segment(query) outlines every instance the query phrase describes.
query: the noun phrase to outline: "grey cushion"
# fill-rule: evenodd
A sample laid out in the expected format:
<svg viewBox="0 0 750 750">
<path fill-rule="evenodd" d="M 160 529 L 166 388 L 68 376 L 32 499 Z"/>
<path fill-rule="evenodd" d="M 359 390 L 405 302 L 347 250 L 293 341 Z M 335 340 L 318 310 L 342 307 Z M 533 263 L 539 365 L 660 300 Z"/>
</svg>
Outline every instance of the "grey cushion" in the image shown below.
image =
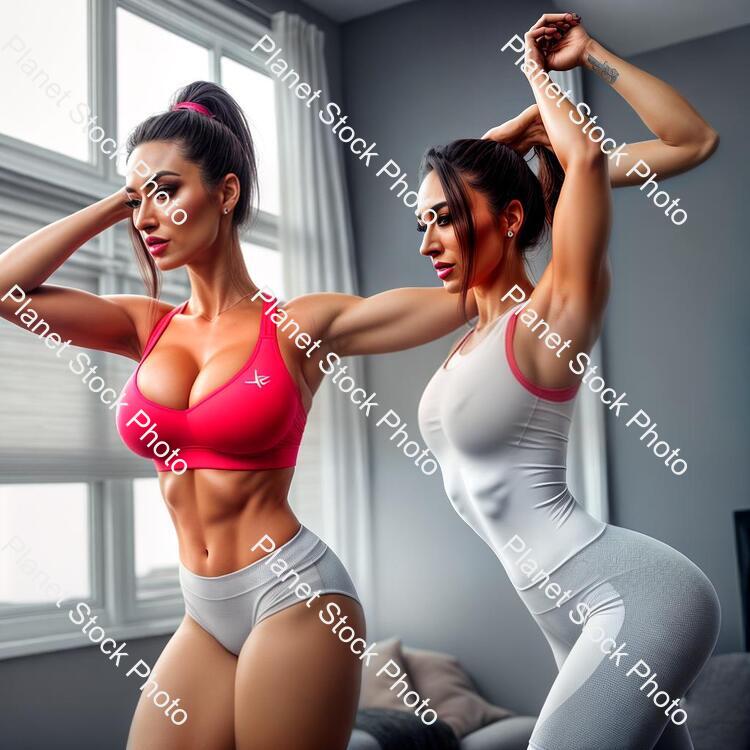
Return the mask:
<svg viewBox="0 0 750 750">
<path fill-rule="evenodd" d="M 461 743 L 461 750 L 527 750 L 529 740 L 536 722 L 536 717 L 520 716 L 513 716 L 490 724 L 464 737 Z"/>
<path fill-rule="evenodd" d="M 511 716 L 512 712 L 507 709 L 492 705 L 479 695 L 471 679 L 455 657 L 439 652 L 404 647 L 402 651 L 408 672 L 414 681 L 414 686 L 421 697 L 428 697 L 431 701 L 430 707 L 437 712 L 438 718 L 450 726 L 459 739 L 484 726 Z"/>
<path fill-rule="evenodd" d="M 411 687 L 414 683 L 405 662 L 400 639 L 395 637 L 375 643 L 374 650 L 378 655 L 369 666 L 365 665 L 362 670 L 361 685 L 359 700 L 359 708 L 369 708 L 390 709 L 408 711 L 399 695 L 400 689 L 390 690 L 391 685 L 398 679 L 402 677 Z M 399 677 L 395 678 L 389 677 L 387 673 L 376 674 L 390 661 L 400 669 Z"/>
<path fill-rule="evenodd" d="M 750 653 L 735 653 L 711 657 L 681 705 L 688 714 L 687 724 L 696 750 L 741 749 L 750 748 Z"/>
<path fill-rule="evenodd" d="M 495 722 L 467 735 L 461 742 L 461 750 L 527 750 L 528 744 L 536 719 L 532 717 L 516 716 Z M 379 745 L 375 739 L 361 730 L 354 729 L 347 750 L 380 750 Z"/>
<path fill-rule="evenodd" d="M 358 729 L 353 729 L 347 750 L 380 750 L 380 745 L 372 736 Z"/>
</svg>

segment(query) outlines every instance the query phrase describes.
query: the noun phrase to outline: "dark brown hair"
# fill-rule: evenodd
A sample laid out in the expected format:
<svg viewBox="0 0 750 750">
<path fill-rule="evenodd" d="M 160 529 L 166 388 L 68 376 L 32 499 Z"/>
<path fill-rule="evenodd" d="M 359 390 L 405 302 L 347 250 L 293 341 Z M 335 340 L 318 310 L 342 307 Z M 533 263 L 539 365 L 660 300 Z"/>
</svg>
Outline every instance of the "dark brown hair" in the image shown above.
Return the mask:
<svg viewBox="0 0 750 750">
<path fill-rule="evenodd" d="M 232 215 L 233 227 L 238 230 L 252 220 L 258 192 L 257 165 L 254 145 L 245 115 L 236 100 L 222 87 L 212 82 L 197 81 L 187 85 L 175 93 L 166 112 L 149 117 L 134 128 L 127 140 L 127 157 L 140 144 L 152 141 L 173 141 L 178 143 L 184 157 L 199 166 L 203 181 L 209 190 L 215 188 L 227 173 L 237 174 L 240 185 L 240 196 Z M 161 287 L 161 275 L 152 256 L 145 247 L 139 233 L 131 220 L 129 228 L 140 272 L 151 298 L 157 300 Z M 179 102 L 193 102 L 207 108 L 213 114 L 213 118 L 190 109 L 171 110 L 172 106 Z M 247 276 L 247 270 L 243 269 L 229 269 L 233 281 Z"/>
<path fill-rule="evenodd" d="M 524 218 L 516 243 L 522 254 L 539 242 L 547 225 L 551 225 L 555 207 L 565 174 L 553 151 L 539 146 L 533 148 L 539 163 L 539 177 L 535 174 L 524 159 L 507 145 L 491 139 L 457 139 L 444 146 L 432 147 L 425 152 L 419 168 L 420 181 L 434 169 L 443 188 L 461 253 L 464 271 L 461 286 L 461 303 L 464 308 L 474 270 L 476 232 L 466 185 L 479 191 L 487 198 L 491 211 L 497 216 L 515 198 L 523 206 Z"/>
</svg>

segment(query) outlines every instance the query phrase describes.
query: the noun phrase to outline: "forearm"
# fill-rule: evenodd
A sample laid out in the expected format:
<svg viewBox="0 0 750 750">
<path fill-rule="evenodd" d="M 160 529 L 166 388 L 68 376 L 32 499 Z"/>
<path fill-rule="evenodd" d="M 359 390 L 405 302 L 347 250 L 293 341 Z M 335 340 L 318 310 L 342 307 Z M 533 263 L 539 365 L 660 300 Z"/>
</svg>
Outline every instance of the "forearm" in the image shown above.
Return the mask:
<svg viewBox="0 0 750 750">
<path fill-rule="evenodd" d="M 93 237 L 128 215 L 129 211 L 124 205 L 124 195 L 116 193 L 36 231 L 13 245 L 0 254 L 0 289 L 3 293 L 16 284 L 26 291 L 39 287 L 80 247 Z"/>
<path fill-rule="evenodd" d="M 668 84 L 622 59 L 605 48 L 595 40 L 590 39 L 583 54 L 582 64 L 611 86 L 628 102 L 651 132 L 667 145 L 676 146 L 715 144 L 717 134 L 684 97 Z"/>
<path fill-rule="evenodd" d="M 548 78 L 548 74 L 542 69 L 533 65 L 524 71 L 532 89 L 549 142 L 563 169 L 567 171 L 570 162 L 578 158 L 592 158 L 598 155 L 599 149 L 587 136 L 577 124 L 575 109 L 567 97 L 563 96 L 561 90 Z"/>
</svg>

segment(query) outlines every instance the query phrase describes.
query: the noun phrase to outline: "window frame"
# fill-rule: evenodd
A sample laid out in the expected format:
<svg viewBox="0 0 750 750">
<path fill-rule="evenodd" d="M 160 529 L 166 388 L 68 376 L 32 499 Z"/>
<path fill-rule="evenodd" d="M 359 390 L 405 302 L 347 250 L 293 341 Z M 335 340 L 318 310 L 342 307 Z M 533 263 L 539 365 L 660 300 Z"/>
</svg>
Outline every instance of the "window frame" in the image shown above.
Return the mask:
<svg viewBox="0 0 750 750">
<path fill-rule="evenodd" d="M 118 640 L 172 634 L 184 615 L 184 607 L 176 575 L 174 586 L 164 587 L 163 594 L 145 601 L 136 600 L 133 477 L 104 479 L 44 476 L 8 478 L 7 483 L 83 482 L 88 488 L 91 591 L 91 609 L 108 635 Z M 226 57 L 271 77 L 249 50 L 270 28 L 213 0 L 165 0 L 157 5 L 150 0 L 87 0 L 88 47 L 87 52 L 89 105 L 105 132 L 121 145 L 126 134 L 117 133 L 116 15 L 118 7 L 209 49 L 210 66 L 206 80 L 221 81 L 221 57 Z M 0 240 L 8 245 L 61 215 L 66 215 L 120 189 L 123 179 L 117 172 L 116 159 L 108 159 L 92 141 L 88 141 L 89 163 L 0 133 L 0 197 L 8 197 L 12 208 L 21 188 L 25 201 L 35 209 L 34 216 L 7 212 L 0 227 Z M 17 614 L 1 615 L 3 638 L 0 642 L 0 659 L 94 645 L 68 618 L 65 602 L 58 611 L 54 605 L 20 605 Z M 140 282 L 124 227 L 117 227 L 92 239 L 68 261 L 71 269 L 96 274 L 100 294 L 121 293 L 129 281 Z M 278 217 L 259 209 L 251 231 L 244 231 L 239 239 L 278 251 Z M 186 276 L 183 281 L 165 279 L 163 290 L 166 296 L 184 300 L 190 291 Z"/>
<path fill-rule="evenodd" d="M 116 17 L 117 8 L 122 8 L 208 49 L 210 62 L 209 80 L 220 81 L 221 56 L 226 56 L 267 76 L 271 77 L 250 50 L 253 44 L 271 29 L 213 0 L 164 0 L 158 6 L 150 0 L 87 0 L 88 18 L 88 97 L 90 109 L 98 116 L 97 123 L 121 145 L 125 134 L 116 133 L 117 122 Z M 91 200 L 113 193 L 122 186 L 122 177 L 116 172 L 116 160 L 107 158 L 93 142 L 88 143 L 90 161 L 85 163 L 64 154 L 0 133 L 0 179 L 10 179 L 31 173 L 49 188 L 68 195 L 73 190 Z M 274 215 L 259 210 L 253 228 L 254 242 L 278 250 L 278 220 Z"/>
<path fill-rule="evenodd" d="M 82 483 L 88 487 L 89 539 L 89 571 L 91 578 L 91 597 L 64 600 L 59 610 L 53 605 L 20 605 L 3 616 L 3 639 L 0 643 L 0 660 L 15 657 L 94 645 L 78 626 L 69 622 L 68 613 L 80 601 L 87 602 L 106 634 L 118 641 L 127 638 L 138 638 L 172 633 L 182 619 L 182 600 L 178 586 L 157 601 L 139 603 L 135 598 L 134 539 L 132 478 L 100 480 L 46 477 L 44 483 Z M 13 482 L 19 484 L 40 484 L 38 478 L 29 478 L 27 482 Z M 51 582 L 60 584 L 51 573 Z"/>
</svg>

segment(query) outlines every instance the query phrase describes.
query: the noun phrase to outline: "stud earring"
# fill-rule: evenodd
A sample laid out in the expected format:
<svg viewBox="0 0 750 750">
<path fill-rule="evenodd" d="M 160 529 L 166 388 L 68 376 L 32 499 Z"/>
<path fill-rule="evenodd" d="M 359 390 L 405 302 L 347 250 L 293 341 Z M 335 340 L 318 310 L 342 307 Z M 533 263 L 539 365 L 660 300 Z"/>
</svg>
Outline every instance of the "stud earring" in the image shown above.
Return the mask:
<svg viewBox="0 0 750 750">
<path fill-rule="evenodd" d="M 512 230 L 508 230 L 507 232 L 507 236 L 510 238 L 512 238 L 514 236 L 514 232 Z"/>
<path fill-rule="evenodd" d="M 228 212 L 228 208 L 225 207 L 223 210 L 223 213 L 226 215 Z"/>
</svg>

